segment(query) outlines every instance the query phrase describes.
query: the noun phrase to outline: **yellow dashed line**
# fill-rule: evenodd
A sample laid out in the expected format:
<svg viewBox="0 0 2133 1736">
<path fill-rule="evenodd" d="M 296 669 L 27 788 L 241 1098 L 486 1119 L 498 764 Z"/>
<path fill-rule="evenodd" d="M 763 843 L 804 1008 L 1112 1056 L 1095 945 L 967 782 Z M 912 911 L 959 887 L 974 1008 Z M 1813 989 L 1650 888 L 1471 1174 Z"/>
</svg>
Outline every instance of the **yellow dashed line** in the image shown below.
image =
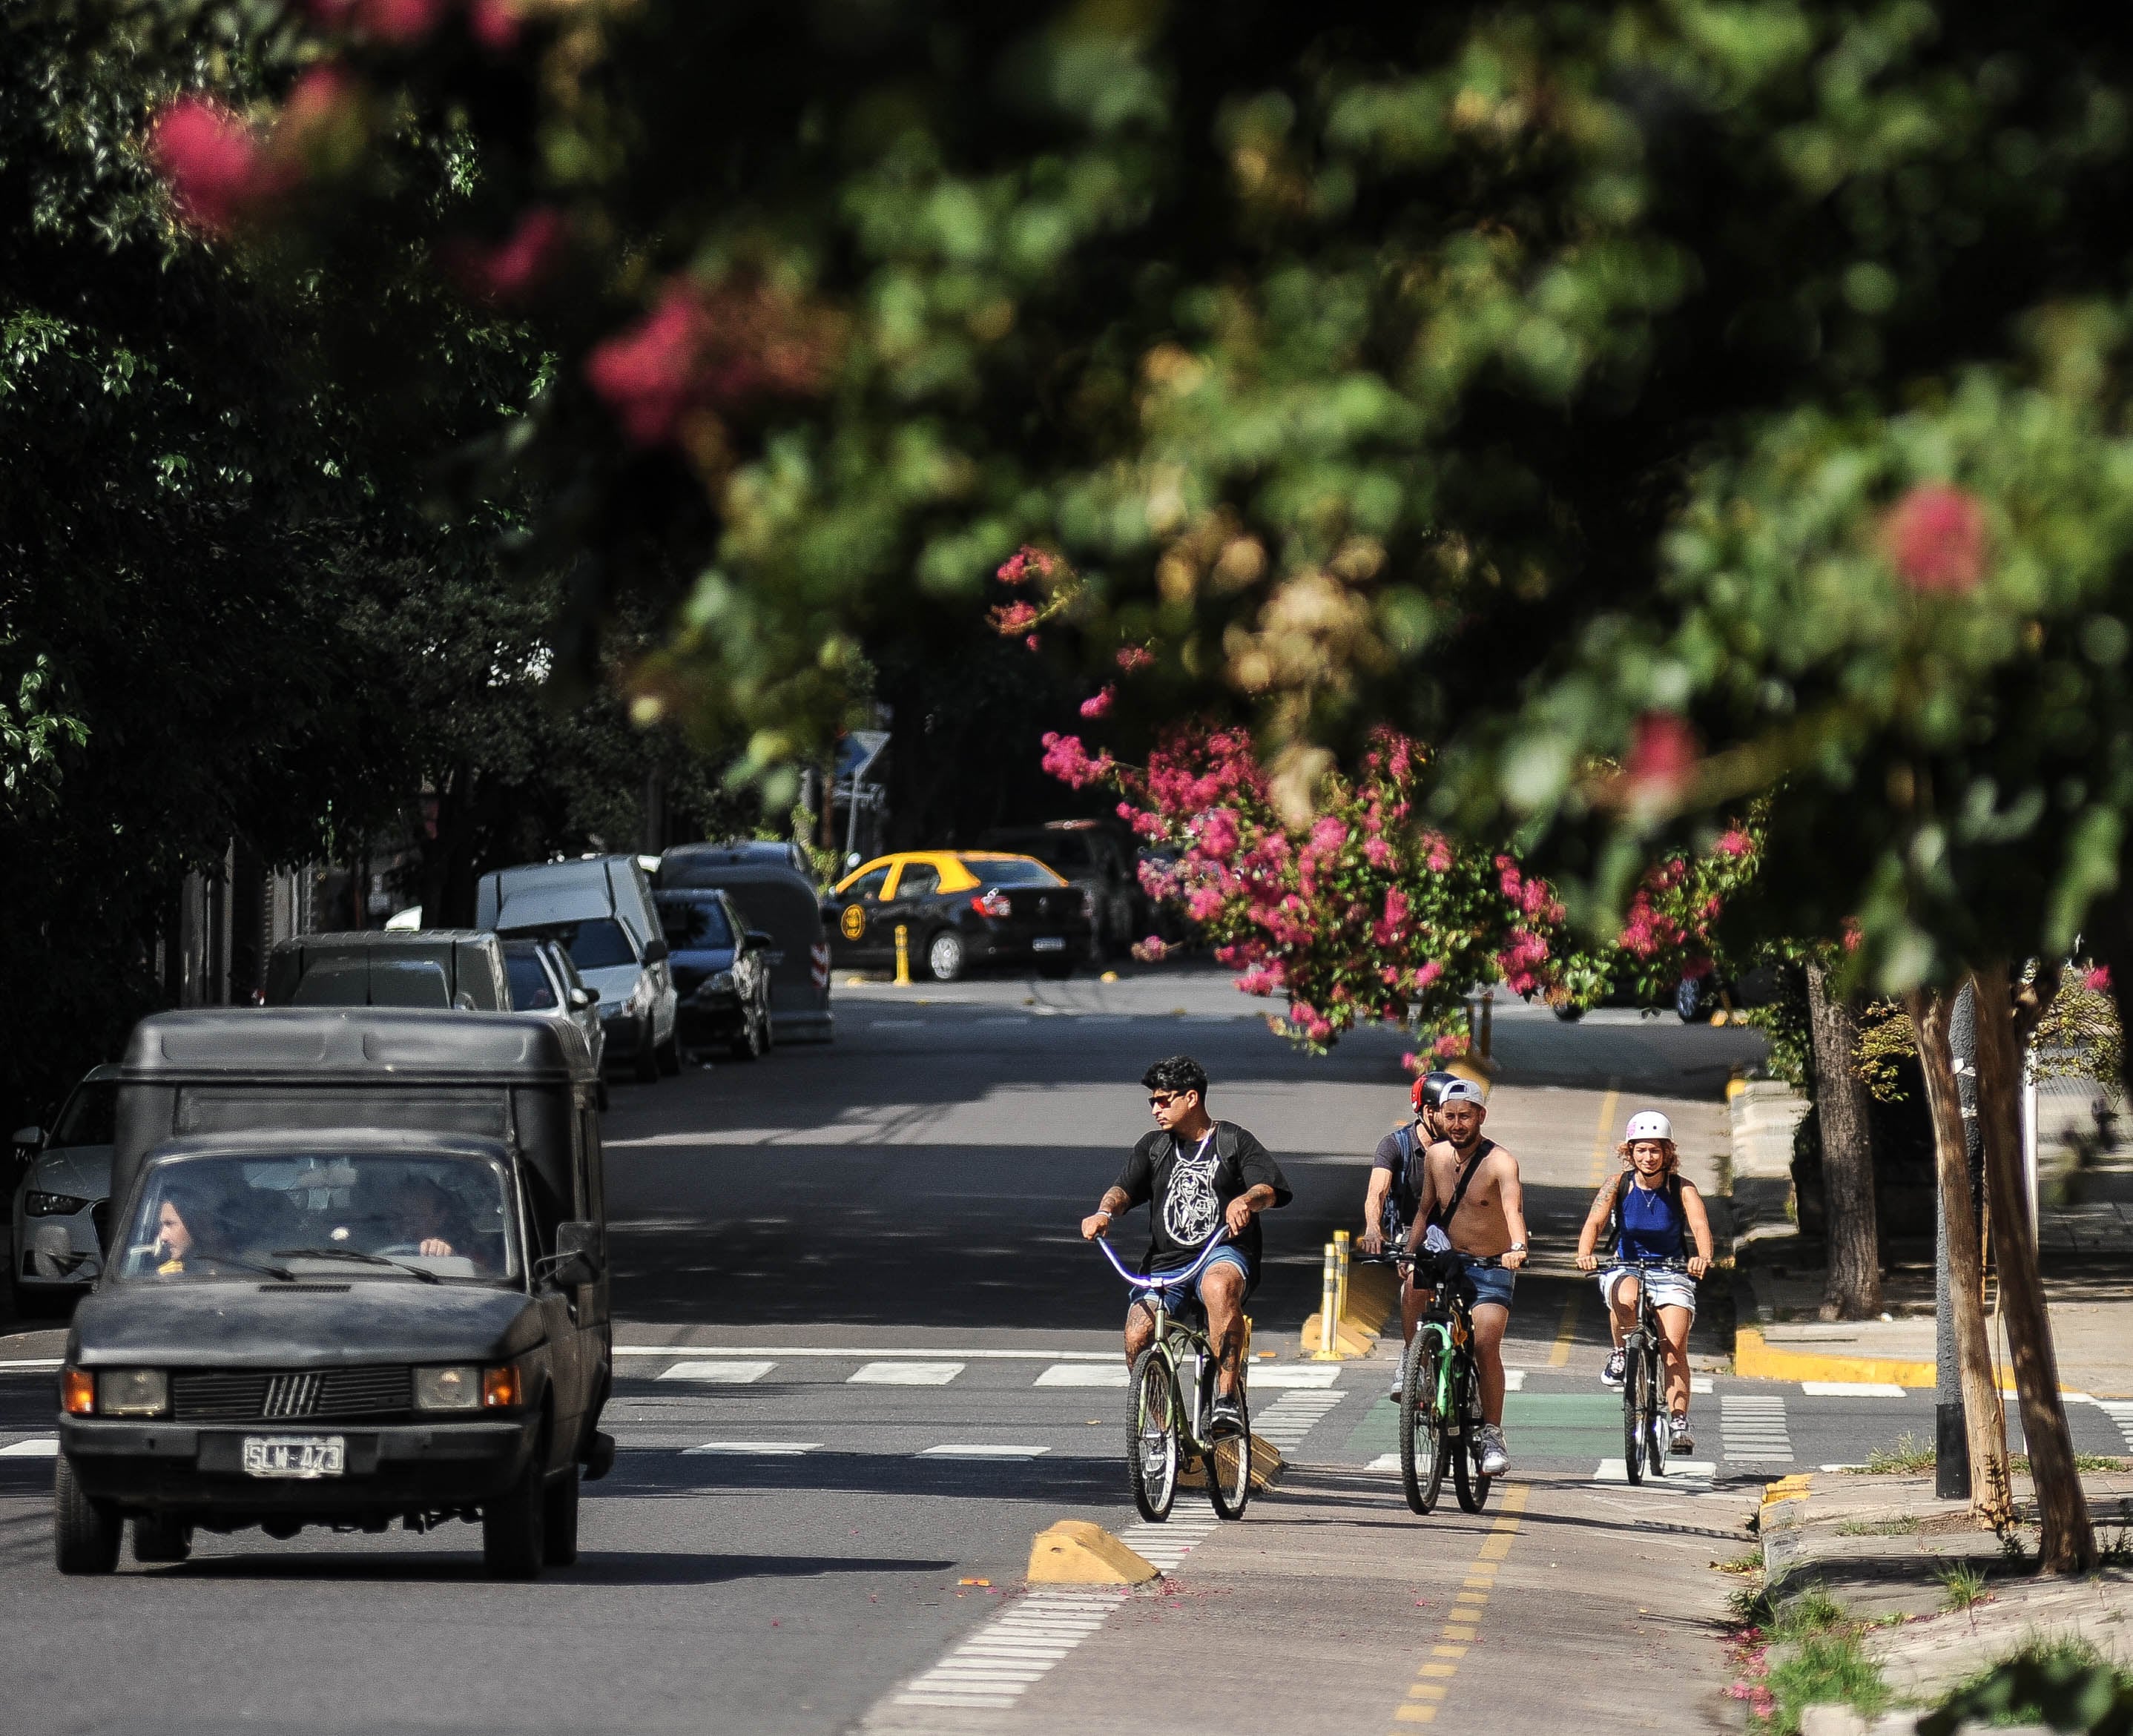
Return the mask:
<svg viewBox="0 0 2133 1736">
<path fill-rule="evenodd" d="M 1529 1484 L 1507 1488 L 1499 1512 L 1464 1582 L 1468 1589 L 1459 1590 L 1428 1661 L 1422 1662 L 1404 1702 L 1394 1707 L 1393 1722 L 1402 1724 L 1432 1724 L 1447 1691 L 1447 1682 L 1458 1672 L 1457 1659 L 1463 1658 L 1478 1633 L 1478 1626 L 1500 1562 L 1508 1553 L 1529 1496 Z M 1603 1128 L 1611 1118 L 1611 1108 L 1603 1118 Z"/>
<path fill-rule="evenodd" d="M 1620 1093 L 1611 1087 L 1602 1094 L 1587 1184 L 1595 1191 L 1606 1177 L 1613 1146 L 1612 1133 Z M 1567 1366 L 1572 1348 L 1574 1324 L 1584 1291 L 1582 1282 L 1573 1284 L 1565 1302 L 1555 1342 L 1550 1352 L 1549 1366 L 1555 1368 Z"/>
</svg>

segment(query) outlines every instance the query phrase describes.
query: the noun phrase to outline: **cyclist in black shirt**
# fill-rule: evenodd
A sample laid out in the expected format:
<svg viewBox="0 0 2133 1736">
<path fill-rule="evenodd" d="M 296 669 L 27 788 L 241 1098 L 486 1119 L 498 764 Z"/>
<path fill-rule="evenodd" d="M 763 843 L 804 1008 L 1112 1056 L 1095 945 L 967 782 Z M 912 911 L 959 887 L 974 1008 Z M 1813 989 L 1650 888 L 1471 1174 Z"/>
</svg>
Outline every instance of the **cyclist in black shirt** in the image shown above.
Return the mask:
<svg viewBox="0 0 2133 1736">
<path fill-rule="evenodd" d="M 1115 1215 L 1145 1202 L 1151 1206 L 1151 1243 L 1145 1270 L 1155 1275 L 1192 1266 L 1209 1238 L 1226 1228 L 1230 1238 L 1196 1282 L 1197 1293 L 1208 1315 L 1209 1338 L 1221 1360 L 1212 1425 L 1235 1431 L 1242 1423 L 1235 1394 L 1243 1341 L 1243 1307 L 1259 1280 L 1260 1263 L 1259 1212 L 1288 1204 L 1292 1194 L 1275 1161 L 1249 1130 L 1211 1118 L 1205 1110 L 1207 1077 L 1196 1060 L 1179 1055 L 1151 1065 L 1142 1079 L 1158 1128 L 1139 1140 L 1116 1182 L 1080 1226 L 1087 1240 L 1105 1234 Z M 1145 1301 L 1136 1297 L 1127 1314 L 1124 1343 L 1129 1367 L 1152 1339 L 1153 1315 Z"/>
<path fill-rule="evenodd" d="M 1445 1090 L 1458 1076 L 1441 1069 L 1416 1078 L 1410 1092 L 1413 1120 L 1384 1136 L 1376 1147 L 1364 1210 L 1364 1228 L 1355 1246 L 1361 1254 L 1377 1255 L 1389 1248 L 1404 1248 L 1418 1210 L 1423 1173 L 1422 1153 L 1443 1137 L 1437 1116 Z M 1404 1342 L 1411 1344 L 1423 1305 L 1413 1288 L 1410 1272 L 1402 1274 L 1401 1308 Z M 1399 1365 L 1395 1364 L 1389 1395 L 1397 1400 L 1400 1389 Z"/>
</svg>

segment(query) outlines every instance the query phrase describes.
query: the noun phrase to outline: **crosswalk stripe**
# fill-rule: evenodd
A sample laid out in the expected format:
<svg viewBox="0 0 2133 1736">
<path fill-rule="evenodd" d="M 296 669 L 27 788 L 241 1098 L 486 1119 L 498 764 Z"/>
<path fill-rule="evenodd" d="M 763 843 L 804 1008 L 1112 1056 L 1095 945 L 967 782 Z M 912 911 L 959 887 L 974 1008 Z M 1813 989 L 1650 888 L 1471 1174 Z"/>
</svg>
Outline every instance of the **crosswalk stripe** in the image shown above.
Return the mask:
<svg viewBox="0 0 2133 1736">
<path fill-rule="evenodd" d="M 777 1456 L 799 1455 L 821 1449 L 821 1442 L 718 1440 L 706 1442 L 683 1450 L 684 1455 L 758 1455 Z"/>
<path fill-rule="evenodd" d="M 878 1361 L 867 1363 L 849 1377 L 845 1383 L 905 1386 L 946 1386 L 962 1373 L 965 1365 L 961 1362 Z"/>
<path fill-rule="evenodd" d="M 1906 1396 L 1904 1387 L 1894 1383 L 1803 1381 L 1801 1384 L 1804 1396 L 1829 1397 L 1871 1397 L 1901 1398 Z"/>
<path fill-rule="evenodd" d="M 2098 1400 L 2097 1405 L 2110 1416 L 2117 1427 L 2129 1450 L 2133 1450 L 2133 1402 L 2121 1401 Z"/>
<path fill-rule="evenodd" d="M 1293 1450 L 1324 1417 L 1343 1402 L 1346 1395 L 1339 1391 L 1292 1391 L 1253 1420 L 1254 1432 L 1283 1450 Z"/>
<path fill-rule="evenodd" d="M 666 1368 L 656 1378 L 662 1381 L 684 1380 L 713 1384 L 750 1384 L 760 1380 L 776 1367 L 772 1361 L 691 1360 L 679 1362 Z"/>
<path fill-rule="evenodd" d="M 1046 1445 L 997 1444 L 951 1444 L 938 1445 L 924 1450 L 915 1456 L 970 1460 L 1028 1460 L 1046 1454 L 1051 1450 Z"/>
<path fill-rule="evenodd" d="M 1794 1456 L 1785 1411 L 1786 1399 L 1781 1395 L 1728 1394 L 1721 1396 L 1721 1453 L 1725 1460 L 1741 1462 L 1790 1462 Z"/>
<path fill-rule="evenodd" d="M 1045 1369 L 1038 1375 L 1033 1385 L 1042 1387 L 1124 1388 L 1128 1385 L 1129 1371 L 1122 1363 L 1095 1364 L 1058 1363 Z"/>
<path fill-rule="evenodd" d="M 979 1710 L 1007 1710 L 1083 1640 L 1102 1627 L 1123 1600 L 1124 1594 L 1081 1593 L 1063 1595 L 1033 1593 L 1004 1611 L 890 1696 L 893 1705 L 960 1706 Z"/>
</svg>

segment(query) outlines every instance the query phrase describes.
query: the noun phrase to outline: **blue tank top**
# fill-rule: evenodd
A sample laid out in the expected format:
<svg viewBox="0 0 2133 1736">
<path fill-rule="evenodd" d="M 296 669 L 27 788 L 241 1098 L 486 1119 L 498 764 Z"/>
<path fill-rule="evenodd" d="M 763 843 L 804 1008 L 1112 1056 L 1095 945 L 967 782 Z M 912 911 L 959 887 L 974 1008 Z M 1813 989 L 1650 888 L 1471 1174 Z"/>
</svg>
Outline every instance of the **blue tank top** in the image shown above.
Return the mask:
<svg viewBox="0 0 2133 1736">
<path fill-rule="evenodd" d="M 1684 1225 L 1672 1190 L 1664 1185 L 1649 1190 L 1625 1178 L 1618 1195 L 1617 1205 L 1620 1225 L 1619 1258 L 1633 1261 L 1680 1258 L 1684 1248 Z"/>
</svg>

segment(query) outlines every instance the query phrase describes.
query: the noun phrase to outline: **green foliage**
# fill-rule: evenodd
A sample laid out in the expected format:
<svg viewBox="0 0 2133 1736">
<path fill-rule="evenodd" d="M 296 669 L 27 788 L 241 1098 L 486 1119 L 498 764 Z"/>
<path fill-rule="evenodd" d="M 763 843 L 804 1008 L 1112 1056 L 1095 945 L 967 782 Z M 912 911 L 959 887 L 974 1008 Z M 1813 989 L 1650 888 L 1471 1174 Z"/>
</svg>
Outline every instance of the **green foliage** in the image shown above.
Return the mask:
<svg viewBox="0 0 2133 1736">
<path fill-rule="evenodd" d="M 1797 1642 L 1797 1647 L 1772 1664 L 1764 1683 L 1775 1703 L 1766 1727 L 1783 1736 L 1798 1731 L 1802 1711 L 1810 1705 L 1832 1703 L 1847 1705 L 1870 1719 L 1888 1706 L 1893 1695 L 1878 1666 L 1867 1654 L 1859 1633 L 1846 1628 L 1814 1633 Z"/>
<path fill-rule="evenodd" d="M 2049 1724 L 2054 1729 L 2088 1732 L 2092 1736 L 2124 1736 L 2133 1729 L 2133 1676 L 2106 1659 L 2087 1642 L 2063 1639 L 2034 1642 L 1969 1679 L 1919 1724 L 1920 1736 L 1949 1736 L 1966 1724 Z"/>
<path fill-rule="evenodd" d="M 1960 1563 L 1944 1569 L 1940 1576 L 1943 1589 L 1943 1605 L 1948 1611 L 1957 1613 L 1964 1611 L 1988 1599 L 1984 1575 L 1977 1568 L 1967 1563 Z"/>
<path fill-rule="evenodd" d="M 1856 1469 L 1855 1474 L 1916 1474 L 1932 1469 L 1938 1459 L 1934 1443 L 1906 1432 L 1892 1445 L 1871 1448 L 1865 1464 Z"/>
</svg>

